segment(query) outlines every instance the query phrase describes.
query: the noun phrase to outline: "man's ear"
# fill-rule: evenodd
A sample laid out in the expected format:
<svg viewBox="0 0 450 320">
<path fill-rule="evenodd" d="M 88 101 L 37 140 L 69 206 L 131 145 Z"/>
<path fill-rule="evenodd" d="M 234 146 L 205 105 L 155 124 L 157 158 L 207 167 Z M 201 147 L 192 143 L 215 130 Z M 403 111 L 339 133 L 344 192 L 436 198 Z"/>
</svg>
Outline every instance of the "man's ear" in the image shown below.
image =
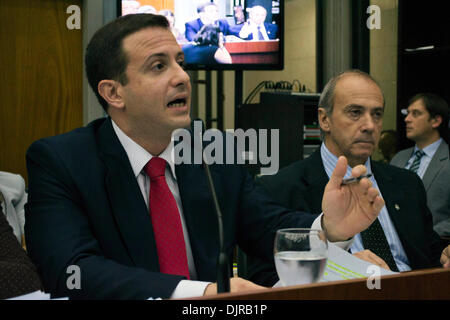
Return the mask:
<svg viewBox="0 0 450 320">
<path fill-rule="evenodd" d="M 123 98 L 121 94 L 121 84 L 118 82 L 114 80 L 101 80 L 98 85 L 98 92 L 109 105 L 115 108 L 121 109 L 124 108 L 125 104 L 123 100 Z"/>
<path fill-rule="evenodd" d="M 435 129 L 436 129 L 441 125 L 442 121 L 442 116 L 438 115 L 436 115 L 432 118 L 431 122 L 432 120 L 432 128 Z"/>
<path fill-rule="evenodd" d="M 327 112 L 324 108 L 320 108 L 319 106 L 318 111 L 318 117 L 320 128 L 325 132 L 329 132 L 330 130 L 330 119 Z"/>
</svg>

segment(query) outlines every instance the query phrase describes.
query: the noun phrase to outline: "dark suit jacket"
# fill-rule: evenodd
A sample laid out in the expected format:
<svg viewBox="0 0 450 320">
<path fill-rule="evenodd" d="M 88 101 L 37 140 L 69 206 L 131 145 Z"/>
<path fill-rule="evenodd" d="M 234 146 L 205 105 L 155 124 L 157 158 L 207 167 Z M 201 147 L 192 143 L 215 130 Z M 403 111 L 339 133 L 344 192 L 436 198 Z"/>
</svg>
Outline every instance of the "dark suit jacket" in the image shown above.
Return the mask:
<svg viewBox="0 0 450 320">
<path fill-rule="evenodd" d="M 202 22 L 200 18 L 197 19 L 186 23 L 185 24 L 185 35 L 187 40 L 189 41 L 193 41 L 195 36 L 204 24 Z M 224 36 L 229 35 L 233 35 L 238 36 L 239 32 L 239 30 L 235 30 L 229 26 L 228 22 L 224 19 L 219 19 L 221 20 L 218 20 L 220 32 L 222 32 Z"/>
<path fill-rule="evenodd" d="M 277 39 L 277 35 L 278 27 L 276 24 L 264 23 L 264 26 L 269 39 L 272 40 Z M 253 38 L 253 33 L 248 34 L 250 35 L 244 40 L 252 40 Z"/>
<path fill-rule="evenodd" d="M 439 259 L 443 249 L 438 235 L 433 231 L 431 214 L 426 204 L 426 194 L 422 182 L 418 176 L 407 170 L 401 169 L 385 164 L 371 161 L 371 167 L 388 211 L 410 263 L 412 269 L 440 266 Z M 324 189 L 329 179 L 324 168 L 319 148 L 308 158 L 302 161 L 298 161 L 283 169 L 275 175 L 261 177 L 258 181 L 269 193 L 279 203 L 290 208 L 319 214 L 322 212 L 321 205 Z M 265 279 L 261 284 L 272 285 L 278 280 L 274 268 L 268 261 L 264 262 L 259 259 L 248 257 L 248 271 L 252 280 Z M 258 274 L 258 279 L 254 278 L 254 274 Z"/>
<path fill-rule="evenodd" d="M 151 297 L 169 297 L 183 277 L 160 273 L 155 242 L 149 213 L 125 151 L 114 132 L 110 118 L 96 120 L 87 126 L 62 135 L 40 140 L 32 144 L 27 153 L 27 163 L 29 176 L 29 199 L 26 208 L 26 227 L 27 247 L 42 276 L 45 288 L 54 295 L 85 299 L 145 299 Z M 225 243 L 225 248 L 231 260 L 236 243 L 248 253 L 263 257 L 272 256 L 274 234 L 278 228 L 293 225 L 310 226 L 316 216 L 289 212 L 268 199 L 265 192 L 255 187 L 251 178 L 241 165 L 211 165 L 211 171 L 222 211 Z M 216 264 L 218 253 L 217 221 L 212 200 L 202 165 L 176 165 L 176 175 L 197 273 L 199 280 L 215 282 L 217 271 Z M 66 283 L 69 277 L 76 274 L 66 272 L 69 265 L 78 265 L 81 270 L 81 289 L 68 290 Z"/>
</svg>

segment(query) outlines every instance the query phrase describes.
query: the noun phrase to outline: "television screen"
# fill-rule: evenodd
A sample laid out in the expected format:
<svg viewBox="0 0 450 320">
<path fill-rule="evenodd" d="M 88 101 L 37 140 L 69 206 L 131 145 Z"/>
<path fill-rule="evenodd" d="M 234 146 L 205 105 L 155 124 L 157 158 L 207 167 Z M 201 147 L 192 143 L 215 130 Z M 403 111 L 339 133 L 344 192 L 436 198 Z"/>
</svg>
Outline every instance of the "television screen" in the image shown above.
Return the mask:
<svg viewBox="0 0 450 320">
<path fill-rule="evenodd" d="M 183 50 L 187 69 L 196 70 L 279 70 L 283 69 L 284 31 L 284 0 L 217 0 L 213 1 L 197 0 L 120 0 L 118 4 L 119 15 L 139 13 L 149 13 L 165 15 L 170 24 L 172 32 Z"/>
</svg>

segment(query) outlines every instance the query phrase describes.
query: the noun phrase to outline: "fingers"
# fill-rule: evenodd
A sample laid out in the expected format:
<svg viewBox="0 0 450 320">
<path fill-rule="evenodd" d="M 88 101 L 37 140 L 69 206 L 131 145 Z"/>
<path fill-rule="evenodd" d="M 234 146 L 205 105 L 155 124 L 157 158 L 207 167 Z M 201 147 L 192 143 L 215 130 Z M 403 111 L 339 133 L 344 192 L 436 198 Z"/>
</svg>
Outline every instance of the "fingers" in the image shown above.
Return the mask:
<svg viewBox="0 0 450 320">
<path fill-rule="evenodd" d="M 385 203 L 379 192 L 376 188 L 370 187 L 367 189 L 367 193 L 366 195 L 368 203 L 369 201 L 370 207 L 370 211 L 367 213 L 371 213 L 372 218 L 376 220 L 376 218 L 383 207 L 384 207 Z M 362 179 L 365 180 L 367 179 Z"/>
<path fill-rule="evenodd" d="M 239 292 L 252 290 L 256 290 L 267 289 L 266 287 L 260 286 L 254 283 L 239 277 L 232 277 L 234 278 L 230 278 L 230 292 Z M 204 296 L 217 294 L 217 284 L 215 283 L 210 283 L 206 288 L 204 292 Z"/>
<path fill-rule="evenodd" d="M 251 290 L 256 290 L 267 289 L 266 287 L 260 286 L 254 283 L 239 277 L 234 277 L 230 279 L 230 291 L 233 292 L 239 292 Z"/>
<path fill-rule="evenodd" d="M 440 261 L 444 268 L 450 268 L 450 245 L 443 250 L 443 251 L 440 258 Z"/>
<path fill-rule="evenodd" d="M 354 177 L 358 177 L 365 174 L 367 170 L 367 168 L 363 165 L 356 165 L 352 170 L 352 176 Z"/>
<path fill-rule="evenodd" d="M 204 292 L 203 295 L 206 296 L 213 295 L 217 294 L 217 285 L 216 283 L 212 283 L 210 284 L 206 287 Z"/>
<path fill-rule="evenodd" d="M 343 156 L 342 156 L 338 158 L 338 161 L 334 170 L 332 174 L 327 187 L 332 189 L 336 189 L 340 187 L 343 179 L 346 173 L 347 167 L 347 159 Z"/>
<path fill-rule="evenodd" d="M 374 200 L 373 203 L 373 210 L 378 214 L 385 205 L 385 203 L 383 199 L 380 195 L 377 195 Z"/>
<path fill-rule="evenodd" d="M 389 270 L 390 270 L 389 266 L 387 265 L 385 261 L 369 250 L 364 250 L 354 254 L 354 256 L 355 256 L 362 260 L 366 261 L 383 268 Z"/>
<path fill-rule="evenodd" d="M 371 187 L 367 189 L 367 197 L 370 202 L 374 202 L 376 197 L 380 194 L 379 193 L 377 189 Z"/>
</svg>

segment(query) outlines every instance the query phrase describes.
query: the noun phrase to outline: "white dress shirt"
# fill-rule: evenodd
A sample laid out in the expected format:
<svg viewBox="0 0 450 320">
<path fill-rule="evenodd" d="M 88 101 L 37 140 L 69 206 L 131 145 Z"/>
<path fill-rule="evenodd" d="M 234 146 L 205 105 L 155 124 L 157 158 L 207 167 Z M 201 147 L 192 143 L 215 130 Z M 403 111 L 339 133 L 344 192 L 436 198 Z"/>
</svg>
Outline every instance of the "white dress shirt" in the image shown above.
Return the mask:
<svg viewBox="0 0 450 320">
<path fill-rule="evenodd" d="M 421 159 L 419 169 L 418 167 L 417 173 L 422 180 L 424 178 L 423 177 L 435 153 L 439 147 L 442 141 L 442 138 L 438 139 L 438 140 L 424 148 L 421 150 L 425 153 L 424 154 Z M 410 159 L 409 159 L 405 168 L 408 169 L 410 168 L 415 158 L 415 152 L 420 149 L 416 145 L 414 148 L 413 152 Z"/>
<path fill-rule="evenodd" d="M 24 179 L 20 175 L 2 171 L 0 171 L 0 200 L 2 211 L 11 227 L 13 228 L 13 232 L 20 244 L 22 243 L 22 236 L 24 236 L 25 214 L 24 207 L 27 201 L 27 194 L 25 190 L 25 184 Z"/>
<path fill-rule="evenodd" d="M 173 298 L 183 298 L 197 296 L 202 296 L 206 287 L 211 282 L 196 281 L 197 277 L 194 261 L 183 213 L 181 200 L 175 171 L 173 145 L 169 143 L 168 147 L 157 157 L 163 158 L 168 164 L 165 171 L 166 182 L 176 201 L 181 221 L 186 248 L 190 278 L 192 280 L 181 280 L 171 296 Z M 129 137 L 112 121 L 113 128 L 120 142 L 124 148 L 129 160 L 146 204 L 149 208 L 150 179 L 143 169 L 146 164 L 153 156 Z"/>
</svg>

